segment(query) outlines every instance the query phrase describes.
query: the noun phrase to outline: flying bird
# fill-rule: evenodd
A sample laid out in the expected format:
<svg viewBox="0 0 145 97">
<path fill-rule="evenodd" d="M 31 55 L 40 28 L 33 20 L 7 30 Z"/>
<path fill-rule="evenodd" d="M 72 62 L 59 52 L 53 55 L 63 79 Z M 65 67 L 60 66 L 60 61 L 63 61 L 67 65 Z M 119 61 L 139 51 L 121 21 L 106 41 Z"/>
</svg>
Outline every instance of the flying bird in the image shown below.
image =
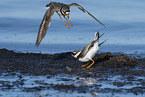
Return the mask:
<svg viewBox="0 0 145 97">
<path fill-rule="evenodd" d="M 99 32 L 98 32 L 96 33 L 95 34 L 94 40 L 85 47 L 84 47 L 82 51 L 74 51 L 72 55 L 74 57 L 78 59 L 79 61 L 84 62 L 88 62 L 88 63 L 85 63 L 87 64 L 81 66 L 81 67 L 85 67 L 86 65 L 88 69 L 89 68 L 94 64 L 93 56 L 94 57 L 99 49 L 100 44 L 101 45 L 106 41 L 108 40 L 106 40 L 104 41 L 99 44 L 98 45 L 99 39 L 102 35 L 103 37 L 104 32 L 100 37 Z M 89 64 L 90 59 L 92 62 L 90 65 Z M 88 65 L 89 65 L 88 67 L 87 65 Z"/>
<path fill-rule="evenodd" d="M 46 5 L 46 6 L 48 9 L 45 14 L 39 28 L 38 34 L 36 42 L 36 46 L 39 46 L 44 37 L 45 36 L 48 29 L 50 25 L 52 17 L 54 13 L 55 12 L 56 12 L 65 25 L 65 26 L 69 28 L 69 27 L 64 21 L 61 16 L 63 16 L 68 22 L 71 26 L 72 26 L 71 22 L 67 19 L 69 19 L 70 7 L 75 6 L 77 7 L 84 12 L 88 14 L 92 17 L 98 22 L 105 27 L 106 26 L 102 23 L 90 13 L 81 6 L 79 4 L 75 3 L 70 4 L 66 4 L 54 2 L 50 1 L 52 2 Z"/>
</svg>

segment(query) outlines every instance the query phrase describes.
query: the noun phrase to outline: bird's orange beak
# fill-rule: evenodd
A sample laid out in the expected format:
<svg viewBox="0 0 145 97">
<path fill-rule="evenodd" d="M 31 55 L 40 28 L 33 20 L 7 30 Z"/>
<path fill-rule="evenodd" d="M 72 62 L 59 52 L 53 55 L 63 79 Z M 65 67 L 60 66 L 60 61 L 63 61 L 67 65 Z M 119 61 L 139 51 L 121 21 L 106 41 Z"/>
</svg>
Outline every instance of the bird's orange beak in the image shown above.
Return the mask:
<svg viewBox="0 0 145 97">
<path fill-rule="evenodd" d="M 66 15 L 69 20 L 69 14 Z"/>
</svg>

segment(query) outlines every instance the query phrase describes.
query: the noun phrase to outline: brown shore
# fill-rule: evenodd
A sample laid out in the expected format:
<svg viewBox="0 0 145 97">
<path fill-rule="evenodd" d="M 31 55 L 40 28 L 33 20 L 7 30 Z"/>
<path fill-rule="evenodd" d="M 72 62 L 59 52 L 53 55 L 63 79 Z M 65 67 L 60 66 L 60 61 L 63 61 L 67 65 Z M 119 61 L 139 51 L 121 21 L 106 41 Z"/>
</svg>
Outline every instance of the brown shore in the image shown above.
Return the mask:
<svg viewBox="0 0 145 97">
<path fill-rule="evenodd" d="M 89 68 L 81 68 L 81 65 L 86 63 L 84 63 L 80 62 L 76 59 L 71 56 L 71 54 L 72 52 L 61 53 L 55 54 L 49 54 L 31 53 L 17 53 L 13 51 L 5 49 L 0 49 L 0 69 L 1 71 L 12 72 L 18 71 L 22 73 L 39 74 L 50 74 L 69 73 L 78 73 L 82 75 L 88 75 L 90 71 L 94 74 L 96 74 L 104 70 L 111 70 L 109 69 L 117 70 L 116 74 L 117 73 L 119 73 L 121 74 L 125 72 L 127 74 L 129 73 L 137 75 L 145 75 L 145 72 L 142 70 L 135 70 L 133 69 L 137 67 L 141 68 L 145 68 L 145 59 L 136 59 L 123 54 L 117 55 L 113 55 L 110 53 L 109 52 L 100 54 L 96 54 L 95 58 L 94 56 L 95 63 L 93 66 L 88 69 Z M 116 73 L 114 72 L 113 72 L 111 73 Z"/>
</svg>

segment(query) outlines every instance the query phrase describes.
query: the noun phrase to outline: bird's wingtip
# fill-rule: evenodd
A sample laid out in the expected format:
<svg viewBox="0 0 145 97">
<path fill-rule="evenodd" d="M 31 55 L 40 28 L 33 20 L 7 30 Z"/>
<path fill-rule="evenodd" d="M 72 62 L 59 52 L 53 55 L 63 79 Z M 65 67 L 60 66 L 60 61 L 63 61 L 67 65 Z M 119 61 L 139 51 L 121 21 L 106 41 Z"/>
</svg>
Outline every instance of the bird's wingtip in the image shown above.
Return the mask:
<svg viewBox="0 0 145 97">
<path fill-rule="evenodd" d="M 36 42 L 35 46 L 38 47 L 40 44 L 41 43 Z"/>
<path fill-rule="evenodd" d="M 105 40 L 98 45 L 99 46 L 100 46 L 105 43 L 108 39 Z"/>
<path fill-rule="evenodd" d="M 35 43 L 35 47 L 38 47 L 40 45 L 36 44 Z"/>
</svg>

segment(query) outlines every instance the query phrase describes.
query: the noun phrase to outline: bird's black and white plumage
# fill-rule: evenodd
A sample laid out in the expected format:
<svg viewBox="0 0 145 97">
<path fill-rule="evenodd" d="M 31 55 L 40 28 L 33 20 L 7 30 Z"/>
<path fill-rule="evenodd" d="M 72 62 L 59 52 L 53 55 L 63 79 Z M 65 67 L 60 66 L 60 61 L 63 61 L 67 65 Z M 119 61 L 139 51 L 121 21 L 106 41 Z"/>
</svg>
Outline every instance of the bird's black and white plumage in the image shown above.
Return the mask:
<svg viewBox="0 0 145 97">
<path fill-rule="evenodd" d="M 72 26 L 72 25 L 68 19 L 69 19 L 70 7 L 75 6 L 76 6 L 81 10 L 86 13 L 87 13 L 92 17 L 98 22 L 102 25 L 104 26 L 104 24 L 103 24 L 90 13 L 81 6 L 80 5 L 76 3 L 68 4 L 59 3 L 55 2 L 52 2 L 46 5 L 46 6 L 48 9 L 45 14 L 39 28 L 38 34 L 36 42 L 36 46 L 39 46 L 44 37 L 45 36 L 48 29 L 50 25 L 52 17 L 55 11 L 59 16 L 62 21 L 63 21 L 66 26 L 66 27 L 70 28 L 69 27 L 63 20 L 61 16 L 62 16 L 68 21 L 71 26 Z M 65 17 L 66 16 L 68 17 Z"/>
<path fill-rule="evenodd" d="M 103 44 L 106 40 L 99 44 L 98 45 L 99 39 L 103 34 L 102 34 L 100 37 L 99 32 L 98 32 L 96 33 L 95 34 L 94 40 L 85 47 L 84 47 L 82 51 L 74 51 L 72 55 L 72 56 L 76 58 L 80 61 L 83 62 L 87 62 L 91 60 L 92 62 L 92 64 L 87 67 L 87 68 L 91 68 L 89 67 L 92 66 L 94 63 L 93 57 L 94 57 L 99 49 L 99 46 Z M 84 65 L 81 66 L 83 67 L 87 65 L 88 65 L 88 63 Z"/>
</svg>

